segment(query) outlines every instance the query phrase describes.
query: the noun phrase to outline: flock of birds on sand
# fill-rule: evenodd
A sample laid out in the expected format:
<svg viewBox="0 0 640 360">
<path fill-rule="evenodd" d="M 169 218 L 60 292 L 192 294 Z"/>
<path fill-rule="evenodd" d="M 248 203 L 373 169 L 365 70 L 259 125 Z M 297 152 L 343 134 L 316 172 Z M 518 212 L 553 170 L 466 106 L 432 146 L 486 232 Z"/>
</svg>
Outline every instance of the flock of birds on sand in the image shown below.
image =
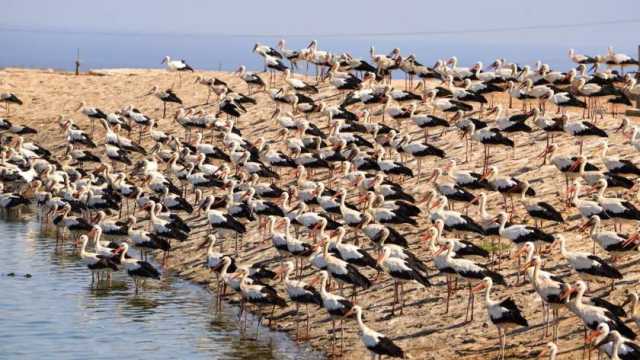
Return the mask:
<svg viewBox="0 0 640 360">
<path fill-rule="evenodd" d="M 482 292 L 489 321 L 498 328 L 500 358 L 504 358 L 508 332 L 530 324 L 516 299 L 496 297 L 493 286 L 521 286 L 528 281 L 541 300 L 544 317 L 544 337 L 552 336 L 545 351 L 552 360 L 557 355 L 559 312 L 566 309 L 585 323 L 584 350 L 590 355 L 594 348 L 614 359 L 640 359 L 634 327 L 640 326 L 640 316 L 635 311 L 639 295 L 629 290 L 632 313 L 602 297 L 588 296 L 599 282 L 612 289 L 624 275 L 616 266 L 620 258 L 637 257 L 640 236 L 635 232 L 640 221 L 635 196 L 640 169 L 635 162 L 608 155 L 608 139 L 614 134 L 597 126 L 607 111 L 616 117 L 640 91 L 636 75 L 626 69 L 639 66 L 637 60 L 609 49 L 606 55 L 591 56 L 568 52 L 576 67 L 562 73 L 539 61 L 533 68 L 498 59 L 486 70 L 481 62 L 462 68 L 455 57 L 425 67 L 414 55 L 403 56 L 398 48 L 385 55 L 371 48 L 369 60 L 320 50 L 316 40 L 301 50 L 288 49 L 282 40 L 276 48 L 257 43 L 252 51 L 264 59 L 264 73 L 249 72 L 243 65 L 234 74 L 247 84 L 245 95 L 218 78 L 196 77 L 195 83 L 206 87 L 208 95 L 206 106 L 186 108 L 177 91 L 155 87 L 144 95 L 157 97 L 163 104 L 162 118 L 144 113 L 130 105 L 111 113 L 81 102 L 77 109 L 91 124 L 60 116 L 57 122 L 66 136 L 61 154 L 27 139 L 39 130 L 12 121 L 11 107 L 23 105 L 19 94 L 1 93 L 7 116 L 1 119 L 0 205 L 7 214 L 35 205 L 43 227 L 55 226 L 58 247 L 70 236 L 92 276 L 92 286 L 110 286 L 112 273 L 124 271 L 133 279 L 137 293 L 145 281 L 162 277 L 160 267 L 147 260 L 147 253 L 161 254 L 164 266 L 175 242 L 187 241 L 192 228 L 185 216 L 205 217 L 210 227 L 205 265 L 216 275 L 220 300 L 229 289 L 240 296 L 243 311 L 250 304 L 266 314 L 277 307 L 305 307 L 306 333 L 309 337 L 309 311 L 322 307 L 332 319 L 331 354 L 337 355 L 338 327 L 354 318 L 364 346 L 375 356 L 410 357 L 393 340 L 363 323 L 366 306 L 358 306 L 358 292 L 390 279 L 395 286 L 391 314 L 405 310 L 405 287 L 415 284 L 432 292 L 434 276 L 444 276 L 447 288 L 446 310 L 461 281 L 468 287 L 467 321 L 473 321 L 475 293 Z M 516 141 L 526 141 L 539 134 L 547 134 L 540 162 L 552 164 L 566 181 L 560 210 L 536 197 L 535 185 L 500 172 L 498 168 L 516 157 Z M 575 210 L 584 221 L 579 231 L 590 229 L 593 252 L 571 250 L 562 232 L 551 232 L 545 223 L 561 224 Z M 267 140 L 237 126 L 251 107 L 276 108 L 269 120 L 278 137 Z M 255 264 L 239 263 L 248 239 L 272 242 L 271 261 Z M 543 258 L 559 250 L 567 265 L 582 280 L 571 282 L 543 269 Z M 445 141 L 464 141 L 467 170 L 432 142 L 450 131 L 457 132 Z M 517 282 L 508 285 L 501 271 L 501 253 L 511 245 L 518 261 Z M 629 139 L 622 145 L 640 150 L 640 127 L 624 116 L 617 131 Z M 174 88 L 182 87 L 182 72 L 196 72 L 187 62 L 166 57 L 163 61 L 168 70 L 178 74 Z M 579 152 L 561 153 L 553 137 L 569 136 L 579 141 Z M 487 214 L 487 198 L 493 192 L 503 199 L 503 210 L 494 215 Z M 402 234 L 426 218 L 430 226 L 415 239 Z M 583 141 L 596 142 L 601 152 L 592 160 L 582 153 Z M 513 222 L 520 202 L 535 225 Z M 404 90 L 394 87 L 393 73 L 405 73 Z M 303 65 L 315 67 L 315 76 L 295 76 Z M 496 149 L 510 149 L 502 162 L 491 161 Z M 265 91 L 272 101 L 259 104 L 254 94 Z M 162 130 L 170 124 L 182 126 L 184 135 Z M 482 159 L 474 159 L 473 145 L 484 147 Z M 429 187 L 422 195 L 411 188 L 422 182 Z M 167 107 L 178 106 L 174 117 L 166 119 Z M 478 205 L 478 214 L 469 214 L 469 207 Z M 137 226 L 140 211 L 147 224 Z M 493 98 L 508 97 L 508 106 Z M 129 253 L 130 247 L 138 249 L 140 257 Z M 592 201 L 583 195 L 596 194 Z"/>
</svg>

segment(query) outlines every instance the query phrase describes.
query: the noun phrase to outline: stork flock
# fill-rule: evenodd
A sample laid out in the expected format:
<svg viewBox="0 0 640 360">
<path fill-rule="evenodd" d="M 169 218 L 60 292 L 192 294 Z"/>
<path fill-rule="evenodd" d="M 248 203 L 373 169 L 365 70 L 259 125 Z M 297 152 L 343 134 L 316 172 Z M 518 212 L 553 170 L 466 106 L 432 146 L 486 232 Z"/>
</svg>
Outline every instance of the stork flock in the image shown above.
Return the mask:
<svg viewBox="0 0 640 360">
<path fill-rule="evenodd" d="M 567 317 L 581 319 L 584 329 L 583 357 L 596 349 L 614 359 L 639 359 L 640 348 L 634 341 L 638 324 L 636 283 L 640 217 L 638 209 L 640 126 L 623 116 L 612 129 L 607 127 L 640 91 L 637 81 L 638 61 L 609 49 L 608 54 L 591 56 L 568 52 L 576 66 L 563 73 L 540 61 L 533 68 L 498 59 L 486 70 L 481 62 L 461 68 L 455 56 L 426 67 L 412 54 L 404 56 L 398 48 L 385 55 L 370 48 L 370 60 L 321 50 L 315 40 L 302 50 L 287 49 L 284 39 L 275 47 L 257 43 L 252 51 L 262 57 L 268 77 L 240 66 L 234 74 L 217 73 L 211 79 L 182 60 L 163 59 L 169 71 L 179 73 L 179 82 L 167 90 L 157 86 L 135 97 L 154 96 L 163 103 L 162 112 L 126 104 L 112 112 L 81 102 L 75 110 L 87 119 L 63 113 L 55 121 L 64 135 L 62 146 L 54 147 L 22 116 L 20 107 L 36 106 L 16 93 L 0 93 L 7 115 L 0 119 L 0 207 L 9 217 L 35 211 L 44 231 L 53 227 L 60 252 L 70 244 L 87 266 L 96 287 L 110 287 L 112 274 L 123 271 L 132 278 L 137 292 L 161 274 L 196 239 L 202 262 L 188 266 L 209 268 L 215 280 L 218 303 L 230 296 L 240 296 L 242 314 L 251 310 L 273 322 L 292 316 L 297 339 L 311 338 L 311 323 L 328 317 L 333 325 L 329 335 L 315 330 L 319 346 L 330 340 L 330 356 L 342 355 L 346 330 L 356 326 L 371 357 L 424 358 L 429 350 L 412 344 L 412 339 L 392 340 L 413 331 L 402 320 L 433 326 L 434 317 L 458 317 L 449 305 L 461 289 L 468 289 L 464 325 L 474 323 L 476 293 L 482 291 L 487 320 L 497 328 L 500 358 L 506 358 L 508 336 L 541 330 L 542 340 L 526 335 L 525 345 L 542 349 L 552 358 L 563 353 L 560 325 Z M 207 87 L 207 100 L 200 104 L 180 94 L 185 71 L 195 73 L 190 80 Z M 315 67 L 315 77 L 301 74 L 303 63 Z M 630 160 L 609 153 L 609 146 L 630 155 Z M 534 297 L 540 304 L 540 312 L 527 302 Z M 476 155 L 472 147 L 483 146 L 483 155 Z M 404 83 L 393 77 L 404 72 Z M 401 320 L 385 326 L 392 316 Z M 485 338 L 483 333 L 464 335 Z M 295 312 L 282 312 L 291 305 Z"/>
</svg>

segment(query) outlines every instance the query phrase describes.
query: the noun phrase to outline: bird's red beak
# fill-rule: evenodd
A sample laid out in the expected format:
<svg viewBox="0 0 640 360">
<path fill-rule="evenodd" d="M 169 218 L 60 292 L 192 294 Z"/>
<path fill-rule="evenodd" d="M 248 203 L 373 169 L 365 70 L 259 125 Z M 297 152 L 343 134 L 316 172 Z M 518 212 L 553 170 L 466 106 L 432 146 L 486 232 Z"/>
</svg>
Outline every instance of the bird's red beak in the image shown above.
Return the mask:
<svg viewBox="0 0 640 360">
<path fill-rule="evenodd" d="M 585 341 L 589 344 L 590 343 L 594 341 L 597 337 L 601 335 L 601 332 L 598 330 L 591 330 Z"/>
<path fill-rule="evenodd" d="M 574 161 L 572 165 L 570 166 L 569 171 L 573 171 L 572 172 L 579 168 L 580 164 L 581 166 L 581 162 L 578 158 L 578 160 Z"/>
<path fill-rule="evenodd" d="M 561 299 L 563 301 L 569 298 L 571 294 L 572 294 L 577 291 L 573 288 L 570 287 L 563 291 L 563 292 L 560 297 L 560 301 Z"/>
<path fill-rule="evenodd" d="M 433 256 L 436 257 L 434 256 L 439 256 L 441 254 L 446 250 L 447 250 L 447 246 L 445 245 L 441 245 L 440 247 Z"/>
</svg>

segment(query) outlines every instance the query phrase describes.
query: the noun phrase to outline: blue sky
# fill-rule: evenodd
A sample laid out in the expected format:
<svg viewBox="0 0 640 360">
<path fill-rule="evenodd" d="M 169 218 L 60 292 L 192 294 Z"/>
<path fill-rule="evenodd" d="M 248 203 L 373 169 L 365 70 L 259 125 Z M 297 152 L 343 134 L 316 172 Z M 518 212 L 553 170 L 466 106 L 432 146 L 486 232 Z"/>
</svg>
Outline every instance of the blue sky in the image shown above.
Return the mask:
<svg viewBox="0 0 640 360">
<path fill-rule="evenodd" d="M 588 22 L 640 18 L 640 0 L 595 1 L 591 0 L 575 1 L 546 0 L 526 1 L 483 0 L 473 1 L 427 1 L 411 0 L 405 1 L 373 0 L 363 1 L 325 0 L 321 2 L 300 0 L 249 1 L 245 0 L 215 1 L 193 0 L 118 0 L 98 1 L 76 0 L 53 1 L 47 0 L 3 0 L 0 28 L 78 31 L 153 33 L 267 33 L 271 34 L 357 32 L 436 31 Z M 620 41 L 638 42 L 637 33 L 640 23 L 587 28 L 543 31 L 514 31 L 479 35 L 484 41 L 523 41 L 550 42 L 562 40 L 598 39 L 615 38 Z M 474 35 L 455 35 L 465 37 Z"/>
<path fill-rule="evenodd" d="M 89 66 L 122 66 L 157 67 L 160 58 L 167 54 L 192 60 L 198 66 L 211 69 L 219 68 L 230 69 L 241 63 L 258 67 L 261 62 L 249 51 L 255 41 L 274 44 L 282 33 L 292 48 L 304 47 L 312 38 L 317 38 L 322 49 L 337 51 L 351 50 L 356 56 L 366 56 L 369 46 L 374 45 L 381 53 L 397 46 L 404 52 L 415 52 L 424 63 L 431 63 L 437 59 L 457 54 L 465 65 L 477 60 L 490 62 L 500 55 L 524 63 L 532 63 L 539 58 L 562 67 L 570 66 L 566 53 L 569 47 L 590 55 L 606 53 L 606 46 L 613 45 L 617 51 L 635 56 L 640 40 L 637 35 L 640 28 L 640 0 L 595 1 L 591 0 L 540 0 L 530 1 L 510 0 L 447 1 L 353 0 L 294 1 L 288 0 L 230 0 L 218 1 L 196 0 L 81 0 L 0 0 L 0 47 L 6 50 L 0 58 L 0 66 L 68 67 L 78 47 L 82 49 L 82 56 Z M 320 35 L 342 33 L 452 32 L 542 25 L 543 29 L 436 34 L 413 36 L 366 36 L 339 38 Z M 544 29 L 545 25 L 579 24 L 631 19 L 636 22 Z M 279 34 L 271 38 L 252 36 L 233 38 L 214 34 Z M 313 36 L 293 37 L 292 34 L 313 34 Z"/>
</svg>

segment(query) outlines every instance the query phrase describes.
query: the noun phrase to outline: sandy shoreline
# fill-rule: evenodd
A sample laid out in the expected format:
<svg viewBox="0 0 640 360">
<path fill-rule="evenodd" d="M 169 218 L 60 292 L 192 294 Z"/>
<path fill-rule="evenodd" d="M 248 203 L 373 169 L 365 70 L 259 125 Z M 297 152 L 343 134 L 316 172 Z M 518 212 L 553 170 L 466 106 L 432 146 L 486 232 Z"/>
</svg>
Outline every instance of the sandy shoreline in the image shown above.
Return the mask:
<svg viewBox="0 0 640 360">
<path fill-rule="evenodd" d="M 91 129 L 89 119 L 74 110 L 82 99 L 91 105 L 110 112 L 132 103 L 144 113 L 160 118 L 162 114 L 162 103 L 154 97 L 140 97 L 156 84 L 163 89 L 173 86 L 177 75 L 154 69 L 96 69 L 91 72 L 102 76 L 74 76 L 69 73 L 39 69 L 11 69 L 0 69 L 0 91 L 16 92 L 26 104 L 20 107 L 12 107 L 10 121 L 42 130 L 32 139 L 59 153 L 65 137 L 55 120 L 59 114 L 72 119 L 83 129 Z M 488 322 L 483 298 L 477 295 L 475 321 L 465 324 L 466 290 L 459 291 L 452 300 L 449 315 L 443 315 L 446 287 L 443 277 L 432 277 L 435 286 L 427 289 L 408 286 L 407 305 L 402 316 L 388 317 L 391 306 L 393 283 L 389 276 L 383 274 L 370 290 L 359 292 L 358 303 L 365 309 L 367 325 L 394 339 L 413 359 L 484 359 L 497 357 L 498 341 L 496 328 Z M 529 139 L 520 134 L 514 136 L 517 146 L 515 159 L 511 159 L 511 151 L 493 150 L 492 163 L 498 166 L 502 174 L 510 174 L 529 181 L 538 193 L 537 199 L 548 201 L 558 209 L 565 209 L 561 201 L 565 181 L 553 164 L 538 168 L 539 163 L 531 164 L 529 160 L 543 150 L 545 139 L 537 130 Z M 550 338 L 541 339 L 542 314 L 539 299 L 530 285 L 524 285 L 494 288 L 493 298 L 513 297 L 523 310 L 531 326 L 508 337 L 507 358 L 534 358 Z M 183 278 L 215 289 L 214 278 L 202 265 L 206 255 L 206 245 L 202 246 L 208 232 L 205 218 L 188 217 L 195 228 L 189 240 L 183 243 L 174 242 L 167 269 Z M 257 93 L 258 106 L 248 107 L 248 113 L 240 117 L 237 125 L 251 141 L 263 136 L 268 140 L 275 136 L 279 124 L 269 118 L 275 107 L 267 93 Z M 182 74 L 182 85 L 172 87 L 188 107 L 205 103 L 207 92 L 205 87 L 193 84 L 195 76 L 218 77 L 240 92 L 246 93 L 246 85 L 233 74 L 217 72 L 199 72 L 195 74 Z M 581 358 L 583 337 L 581 321 L 566 310 L 561 310 L 560 343 L 560 359 Z M 238 262 L 247 263 L 266 261 L 275 267 L 277 254 L 269 242 L 258 239 L 256 228 L 252 223 Z M 429 141 L 445 150 L 449 157 L 455 158 L 461 168 L 478 170 L 481 165 L 480 145 L 476 144 L 471 164 L 464 164 L 464 147 L 456 132 L 447 132 L 444 137 Z M 592 242 L 585 234 L 574 231 L 580 221 L 576 209 L 570 209 L 567 223 L 560 226 L 545 225 L 545 231 L 564 232 L 571 250 L 590 251 Z M 608 115 L 597 124 L 609 132 L 610 154 L 638 162 L 638 157 L 621 133 L 613 133 L 621 121 Z M 620 305 L 625 299 L 624 289 L 636 285 L 639 278 L 638 256 L 620 260 L 618 267 L 626 277 L 607 299 Z M 309 342 L 316 350 L 325 351 L 329 344 L 331 324 L 324 310 L 312 310 L 312 330 Z M 424 215 L 425 207 L 421 203 L 423 214 L 419 218 L 419 227 L 400 226 L 396 228 L 409 239 L 411 250 L 433 268 L 425 245 L 417 239 L 429 225 Z M 357 324 L 346 321 L 345 358 L 369 356 L 357 335 Z M 290 306 L 276 312 L 276 330 L 295 333 L 295 319 L 289 315 L 294 307 Z M 544 263 L 555 265 L 545 270 L 577 279 L 557 250 Z M 579 153 L 574 140 L 563 134 L 556 141 L 560 147 L 559 154 Z M 418 182 L 415 177 L 404 185 L 413 195 L 424 194 L 430 186 L 423 177 Z M 515 282 L 515 261 L 505 258 L 501 272 L 512 286 Z M 160 128 L 182 137 L 184 131 L 169 117 L 159 122 Z M 584 153 L 601 167 L 600 155 L 592 149 L 596 142 L 587 140 Z M 489 212 L 494 215 L 503 202 L 498 195 L 490 194 Z M 443 166 L 446 161 L 429 158 L 423 164 L 423 175 L 435 166 Z M 326 117 L 315 114 L 310 119 L 323 129 L 326 125 Z M 413 140 L 421 139 L 422 130 L 411 124 Z M 95 137 L 97 144 L 103 144 L 102 130 L 98 125 Z M 524 221 L 525 210 L 520 207 L 514 222 Z M 320 97 L 326 96 L 330 90 L 322 85 Z M 143 137 L 143 146 L 152 147 L 150 139 Z M 233 252 L 232 240 L 225 247 L 226 252 Z M 275 283 L 281 294 L 285 294 L 282 283 Z M 167 114 L 173 114 L 178 109 L 172 105 Z M 469 213 L 476 217 L 476 207 L 472 206 Z M 607 254 L 599 249 L 598 255 L 607 258 Z M 403 88 L 403 81 L 397 81 L 397 88 Z M 631 118 L 634 124 L 640 123 L 639 118 Z M 365 274 L 372 277 L 373 273 L 366 269 Z M 506 98 L 501 97 L 498 102 L 505 103 Z M 410 162 L 415 171 L 416 162 Z M 304 276 L 311 274 L 308 268 Z M 320 172 L 322 178 L 327 172 Z"/>
</svg>

